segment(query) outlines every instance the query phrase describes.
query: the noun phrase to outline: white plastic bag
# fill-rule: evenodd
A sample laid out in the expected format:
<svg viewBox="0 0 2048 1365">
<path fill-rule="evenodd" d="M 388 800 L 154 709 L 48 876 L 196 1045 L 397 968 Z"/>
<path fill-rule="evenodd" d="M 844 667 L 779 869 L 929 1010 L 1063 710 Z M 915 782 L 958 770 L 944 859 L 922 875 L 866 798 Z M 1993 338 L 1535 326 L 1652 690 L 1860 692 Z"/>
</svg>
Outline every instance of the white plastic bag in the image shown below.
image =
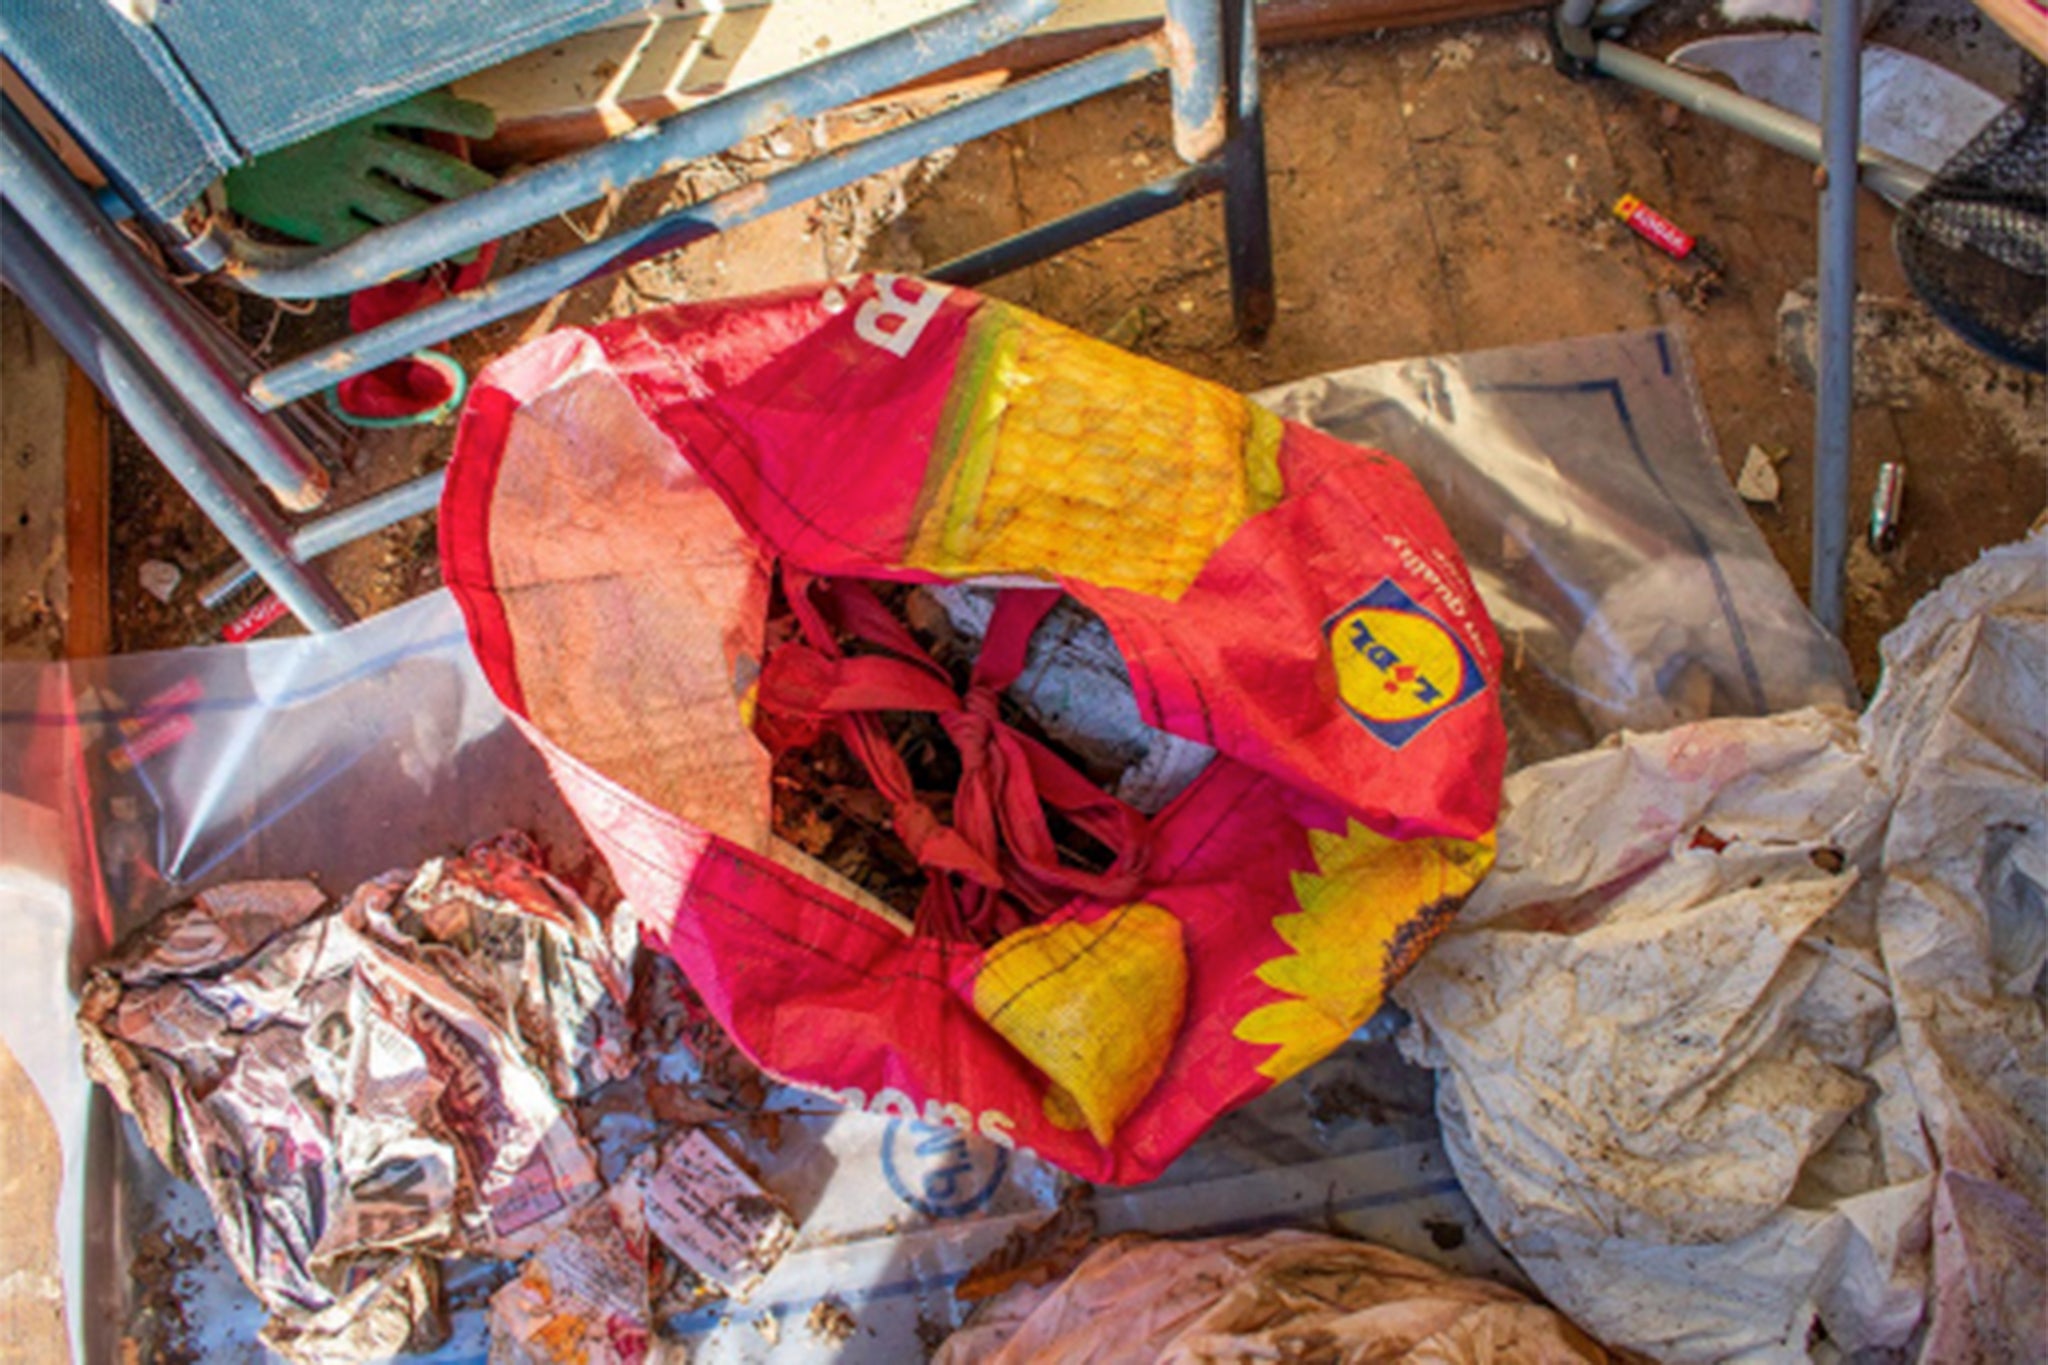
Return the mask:
<svg viewBox="0 0 2048 1365">
<path fill-rule="evenodd" d="M 1885 645 L 1886 683 L 1859 728 L 1839 711 L 1703 722 L 1526 769 L 1509 780 L 1497 869 L 1396 996 L 1416 1017 L 1404 1047 L 1438 1072 L 1438 1111 L 1461 1182 L 1495 1235 L 1555 1303 L 1602 1340 L 1674 1361 L 1801 1360 L 1867 1348 L 1916 1350 L 1925 1361 L 2027 1358 L 2042 1341 L 2043 1181 L 2048 1172 L 2042 985 L 2048 957 L 2048 810 L 2048 537 L 1990 553 L 1922 604 Z"/>
<path fill-rule="evenodd" d="M 1863 721 L 1863 742 L 1896 800 L 1885 843 L 1877 929 L 1893 989 L 1902 1058 L 1940 1167 L 1932 1221 L 1933 1265 L 1925 1361 L 2039 1359 L 2048 1337 L 2048 1030 L 2044 1023 L 2044 987 L 2048 987 L 2048 589 L 2048 533 L 2021 543 L 1991 551 L 1921 604 L 1882 644 L 1886 680 Z"/>
</svg>

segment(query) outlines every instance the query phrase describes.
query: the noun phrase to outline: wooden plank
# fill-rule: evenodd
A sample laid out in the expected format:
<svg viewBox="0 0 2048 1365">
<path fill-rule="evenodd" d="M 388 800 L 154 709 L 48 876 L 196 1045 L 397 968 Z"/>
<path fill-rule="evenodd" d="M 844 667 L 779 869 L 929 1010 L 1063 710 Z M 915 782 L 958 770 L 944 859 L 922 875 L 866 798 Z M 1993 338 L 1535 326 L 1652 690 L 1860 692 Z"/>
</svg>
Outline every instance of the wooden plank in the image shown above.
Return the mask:
<svg viewBox="0 0 2048 1365">
<path fill-rule="evenodd" d="M 586 32 L 456 82 L 455 93 L 488 105 L 498 114 L 498 134 L 476 150 L 479 163 L 494 167 L 541 159 L 607 139 L 631 128 L 698 105 L 721 94 L 755 84 L 947 11 L 957 0 L 777 0 L 773 4 L 737 3 L 706 12 L 655 12 L 634 23 Z"/>
<path fill-rule="evenodd" d="M 69 582 L 65 653 L 70 658 L 96 657 L 110 652 L 112 643 L 109 568 L 109 427 L 101 396 L 84 373 L 74 365 L 69 366 L 65 413 L 65 540 Z"/>
<path fill-rule="evenodd" d="M 4 403 L 0 403 L 0 653 L 9 658 L 46 659 L 60 657 L 66 602 L 64 530 L 64 419 L 66 358 L 55 342 L 12 293 L 0 295 L 0 381 L 4 381 Z"/>
<path fill-rule="evenodd" d="M 106 183 L 103 173 L 9 63 L 0 59 L 0 93 L 20 111 L 35 130 L 57 154 L 68 170 L 84 183 L 97 187 Z"/>
</svg>

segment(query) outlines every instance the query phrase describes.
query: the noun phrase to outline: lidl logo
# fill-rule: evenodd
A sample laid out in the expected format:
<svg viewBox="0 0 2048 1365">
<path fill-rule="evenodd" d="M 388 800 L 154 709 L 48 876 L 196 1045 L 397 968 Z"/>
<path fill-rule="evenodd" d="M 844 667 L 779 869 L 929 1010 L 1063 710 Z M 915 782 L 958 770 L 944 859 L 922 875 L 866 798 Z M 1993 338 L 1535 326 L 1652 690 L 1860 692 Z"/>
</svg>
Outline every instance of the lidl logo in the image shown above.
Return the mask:
<svg viewBox="0 0 2048 1365">
<path fill-rule="evenodd" d="M 1376 587 L 1328 619 L 1324 627 L 1336 672 L 1340 698 L 1352 716 L 1391 748 L 1399 749 L 1442 715 L 1484 689 L 1484 678 L 1468 648 L 1447 628 L 1390 579 L 1383 579 Z"/>
</svg>

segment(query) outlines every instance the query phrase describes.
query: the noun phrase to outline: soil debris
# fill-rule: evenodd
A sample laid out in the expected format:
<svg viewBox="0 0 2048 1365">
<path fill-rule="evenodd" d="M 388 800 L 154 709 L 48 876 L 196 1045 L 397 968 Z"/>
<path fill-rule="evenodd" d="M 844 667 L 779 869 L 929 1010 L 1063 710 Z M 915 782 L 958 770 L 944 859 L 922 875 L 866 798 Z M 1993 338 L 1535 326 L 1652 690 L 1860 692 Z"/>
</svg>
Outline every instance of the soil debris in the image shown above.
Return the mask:
<svg viewBox="0 0 2048 1365">
<path fill-rule="evenodd" d="M 1076 1182 L 1063 1191 L 1059 1206 L 1046 1218 L 1012 1232 L 998 1248 L 973 1267 L 954 1289 L 956 1300 L 973 1304 L 994 1297 L 1019 1284 L 1044 1285 L 1067 1274 L 1077 1265 L 1094 1243 L 1096 1228 L 1091 1189 Z"/>
<path fill-rule="evenodd" d="M 850 1310 L 836 1297 L 826 1297 L 814 1305 L 806 1320 L 806 1331 L 813 1339 L 829 1345 L 841 1345 L 851 1339 L 858 1327 L 857 1320 Z"/>
<path fill-rule="evenodd" d="M 1775 507 L 1778 503 L 1782 487 L 1776 465 L 1786 455 L 1782 447 L 1773 452 L 1753 443 L 1748 449 L 1742 469 L 1737 481 L 1737 492 L 1747 502 Z"/>
</svg>

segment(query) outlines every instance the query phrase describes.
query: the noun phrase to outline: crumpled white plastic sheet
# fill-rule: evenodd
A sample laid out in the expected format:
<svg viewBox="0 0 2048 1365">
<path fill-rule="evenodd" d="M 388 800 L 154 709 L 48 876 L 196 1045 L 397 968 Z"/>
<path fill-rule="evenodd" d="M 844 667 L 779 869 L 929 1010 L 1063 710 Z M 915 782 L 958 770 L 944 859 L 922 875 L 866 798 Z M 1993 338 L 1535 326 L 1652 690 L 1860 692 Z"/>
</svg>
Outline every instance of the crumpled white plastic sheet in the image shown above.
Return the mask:
<svg viewBox="0 0 2048 1365">
<path fill-rule="evenodd" d="M 1411 1058 L 1438 1069 L 1438 1109 L 1455 1169 L 1488 1226 L 1541 1289 L 1599 1339 L 1673 1361 L 1802 1360 L 1871 1348 L 1917 1351 L 1925 1361 L 2027 1358 L 2043 1342 L 2044 1140 L 2043 964 L 2048 961 L 2048 809 L 2048 537 L 1992 552 L 1923 603 L 1885 643 L 1886 683 L 1860 726 L 1839 710 L 1708 721 L 1526 769 L 1509 780 L 1497 869 L 1395 996 L 1416 1018 L 1402 1042 Z"/>
<path fill-rule="evenodd" d="M 1882 644 L 1886 681 L 1862 721 L 1863 741 L 1895 803 L 1884 847 L 1877 924 L 1897 1015 L 1900 1052 L 1937 1158 L 1928 1334 L 1921 1358 L 1931 1361 L 2038 1359 L 2048 1346 L 2048 1030 L 2043 1022 L 2048 990 L 2048 598 L 2048 532 L 1989 553 L 1922 604 Z"/>
</svg>

